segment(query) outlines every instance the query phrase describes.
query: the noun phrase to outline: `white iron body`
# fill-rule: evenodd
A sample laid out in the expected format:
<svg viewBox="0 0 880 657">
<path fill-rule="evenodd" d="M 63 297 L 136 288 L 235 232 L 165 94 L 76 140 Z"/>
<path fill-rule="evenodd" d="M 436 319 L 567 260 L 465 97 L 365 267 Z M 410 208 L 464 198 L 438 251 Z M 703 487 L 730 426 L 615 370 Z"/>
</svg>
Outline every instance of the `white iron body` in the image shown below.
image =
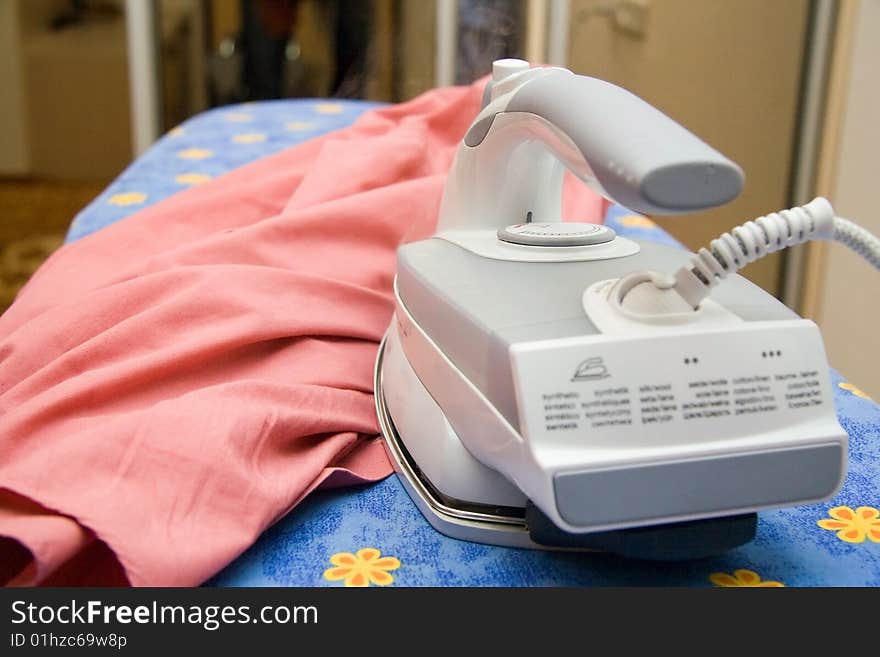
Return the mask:
<svg viewBox="0 0 880 657">
<path fill-rule="evenodd" d="M 617 87 L 559 69 L 530 69 L 523 61 L 500 61 L 485 105 L 459 149 L 446 187 L 436 236 L 400 247 L 395 285 L 396 312 L 377 360 L 376 400 L 387 448 L 409 493 L 435 528 L 457 538 L 514 546 L 607 549 L 646 558 L 689 558 L 717 552 L 747 541 L 754 532 L 754 512 L 826 499 L 841 485 L 846 468 L 847 436 L 837 423 L 822 340 L 818 328 L 745 279 L 734 275 L 693 313 L 630 312 L 619 303 L 616 281 L 637 270 L 673 272 L 689 255 L 675 248 L 623 239 L 606 228 L 560 222 L 562 175 L 566 167 L 606 197 L 644 213 L 679 213 L 724 203 L 739 193 L 743 177 L 737 166 L 650 106 Z"/>
</svg>

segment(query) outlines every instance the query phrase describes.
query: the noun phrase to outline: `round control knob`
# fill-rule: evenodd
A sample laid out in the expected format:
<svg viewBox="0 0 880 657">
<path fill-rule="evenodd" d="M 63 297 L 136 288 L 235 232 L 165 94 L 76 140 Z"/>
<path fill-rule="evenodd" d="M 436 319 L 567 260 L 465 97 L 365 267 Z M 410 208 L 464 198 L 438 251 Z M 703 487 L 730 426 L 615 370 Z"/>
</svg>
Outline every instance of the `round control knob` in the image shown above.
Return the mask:
<svg viewBox="0 0 880 657">
<path fill-rule="evenodd" d="M 508 58 L 494 61 L 492 67 L 492 79 L 494 83 L 512 75 L 529 69 L 530 65 L 528 61 L 518 59 Z"/>
<path fill-rule="evenodd" d="M 614 231 L 606 226 L 597 224 L 569 222 L 542 222 L 516 224 L 499 229 L 497 235 L 500 240 L 511 243 L 532 246 L 585 246 L 606 243 L 612 241 L 616 235 Z"/>
</svg>

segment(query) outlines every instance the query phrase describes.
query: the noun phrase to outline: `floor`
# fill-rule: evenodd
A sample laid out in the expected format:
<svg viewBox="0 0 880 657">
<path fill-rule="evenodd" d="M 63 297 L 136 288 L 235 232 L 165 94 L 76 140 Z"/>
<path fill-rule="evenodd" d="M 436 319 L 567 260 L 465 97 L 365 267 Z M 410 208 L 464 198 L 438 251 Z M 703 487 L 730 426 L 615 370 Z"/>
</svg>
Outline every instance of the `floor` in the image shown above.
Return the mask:
<svg viewBox="0 0 880 657">
<path fill-rule="evenodd" d="M 76 214 L 101 192 L 110 181 L 76 182 L 7 178 L 0 178 L 0 312 L 4 311 L 12 302 L 17 292 L 39 266 L 62 242 L 68 226 Z"/>
</svg>

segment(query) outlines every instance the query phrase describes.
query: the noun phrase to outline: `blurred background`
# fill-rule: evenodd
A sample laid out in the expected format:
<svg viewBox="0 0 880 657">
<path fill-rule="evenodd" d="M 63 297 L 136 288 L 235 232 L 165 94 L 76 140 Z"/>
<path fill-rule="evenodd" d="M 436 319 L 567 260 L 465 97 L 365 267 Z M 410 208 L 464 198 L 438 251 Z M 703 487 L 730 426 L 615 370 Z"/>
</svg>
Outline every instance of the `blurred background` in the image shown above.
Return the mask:
<svg viewBox="0 0 880 657">
<path fill-rule="evenodd" d="M 874 160 L 880 141 L 877 61 L 880 57 L 880 0 L 431 0 L 0 0 L 0 242 L 0 310 L 8 304 L 33 271 L 61 242 L 72 217 L 158 137 L 188 117 L 215 106 L 279 98 L 312 97 L 403 101 L 437 85 L 466 84 L 489 72 L 493 58 L 514 57 L 563 66 L 622 85 L 660 108 L 742 166 L 748 176 L 745 191 L 737 201 L 710 212 L 657 221 L 692 250 L 741 221 L 826 194 L 839 212 L 880 233 L 880 218 L 868 205 Z M 744 274 L 822 327 L 833 365 L 880 397 L 874 325 L 880 318 L 861 290 L 877 286 L 878 274 L 842 248 L 811 245 L 766 258 L 746 269 Z"/>
</svg>

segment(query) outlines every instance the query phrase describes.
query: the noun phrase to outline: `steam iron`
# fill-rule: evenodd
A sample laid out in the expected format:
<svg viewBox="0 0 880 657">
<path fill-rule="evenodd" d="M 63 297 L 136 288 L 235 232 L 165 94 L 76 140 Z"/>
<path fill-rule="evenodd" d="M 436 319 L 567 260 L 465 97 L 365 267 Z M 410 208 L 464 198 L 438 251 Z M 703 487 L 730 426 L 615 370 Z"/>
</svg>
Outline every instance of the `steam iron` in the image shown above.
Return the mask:
<svg viewBox="0 0 880 657">
<path fill-rule="evenodd" d="M 846 469 L 847 437 L 836 420 L 824 347 L 817 327 L 744 278 L 733 275 L 696 309 L 685 313 L 650 299 L 635 306 L 623 304 L 621 282 L 634 272 L 675 271 L 689 256 L 677 248 L 623 238 L 606 226 L 561 221 L 561 188 L 565 168 L 608 199 L 642 214 L 680 214 L 724 204 L 739 195 L 744 179 L 739 167 L 643 100 L 616 86 L 560 68 L 532 68 L 521 59 L 495 61 L 483 108 L 460 143 L 444 192 L 435 236 L 399 247 L 395 282 L 396 312 L 378 353 L 375 377 L 377 411 L 387 451 L 407 491 L 428 521 L 440 532 L 464 540 L 526 548 L 603 550 L 637 558 L 667 560 L 701 558 L 744 544 L 755 536 L 757 511 L 812 502 L 831 497 L 841 484 Z"/>
</svg>

